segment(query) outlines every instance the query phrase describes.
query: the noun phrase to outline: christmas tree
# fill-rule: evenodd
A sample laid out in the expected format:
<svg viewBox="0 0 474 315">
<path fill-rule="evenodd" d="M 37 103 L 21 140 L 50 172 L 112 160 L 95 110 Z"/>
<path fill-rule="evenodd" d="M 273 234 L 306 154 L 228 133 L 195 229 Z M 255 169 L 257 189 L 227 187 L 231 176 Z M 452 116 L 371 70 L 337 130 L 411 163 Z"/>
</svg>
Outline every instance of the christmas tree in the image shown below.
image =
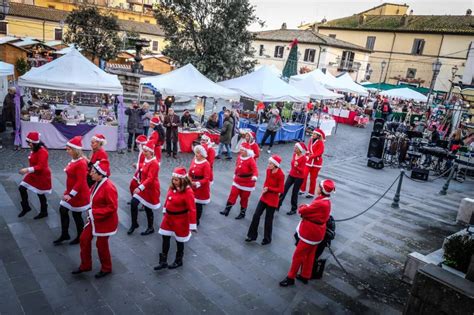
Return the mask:
<svg viewBox="0 0 474 315">
<path fill-rule="evenodd" d="M 297 47 L 298 42 L 297 39 L 294 39 L 290 46 L 291 47 L 290 52 L 282 73 L 283 78 L 288 81 L 290 77 L 297 74 L 298 52 L 298 45 Z"/>
</svg>

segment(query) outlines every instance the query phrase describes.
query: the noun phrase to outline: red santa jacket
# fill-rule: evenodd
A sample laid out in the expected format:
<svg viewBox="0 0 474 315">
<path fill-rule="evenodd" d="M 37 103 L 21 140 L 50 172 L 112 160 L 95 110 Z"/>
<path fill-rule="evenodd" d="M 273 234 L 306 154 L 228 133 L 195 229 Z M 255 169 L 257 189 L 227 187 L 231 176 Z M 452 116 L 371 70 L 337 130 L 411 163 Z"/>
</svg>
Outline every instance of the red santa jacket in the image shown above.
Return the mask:
<svg viewBox="0 0 474 315">
<path fill-rule="evenodd" d="M 215 159 L 216 154 L 215 150 L 211 145 L 205 144 L 203 145 L 202 145 L 205 149 L 207 153 L 207 158 L 206 158 L 210 165 L 211 169 L 211 174 L 210 181 L 212 185 L 213 179 L 213 167 Z"/>
<path fill-rule="evenodd" d="M 159 134 L 158 131 L 154 130 L 150 136 L 148 140 L 151 141 L 153 141 L 155 144 L 154 153 L 158 163 L 162 162 L 161 161 L 162 149 L 162 144 L 164 140 L 165 139 L 161 139 Z"/>
<path fill-rule="evenodd" d="M 260 200 L 266 204 L 271 207 L 277 208 L 279 204 L 279 195 L 284 192 L 284 186 L 285 176 L 282 170 L 279 167 L 277 171 L 278 172 L 274 173 L 268 168 L 266 172 L 266 177 L 265 181 L 263 185 L 264 189 L 266 186 L 267 191 L 262 193 Z"/>
<path fill-rule="evenodd" d="M 296 231 L 300 239 L 306 243 L 311 245 L 315 245 L 321 242 L 325 236 L 326 228 L 326 223 L 329 218 L 331 210 L 331 202 L 329 197 L 319 196 L 314 199 L 312 203 L 308 205 L 306 204 L 299 207 L 298 211 L 301 216 L 301 220 L 298 225 Z"/>
<path fill-rule="evenodd" d="M 195 198 L 195 202 L 201 204 L 208 204 L 210 201 L 210 186 L 211 168 L 209 162 L 205 159 L 199 162 L 193 159 L 190 166 L 188 173 L 192 180 L 194 185 L 195 182 L 196 186 L 193 185 L 192 190 L 193 188 Z"/>
<path fill-rule="evenodd" d="M 170 188 L 167 193 L 166 200 L 164 206 L 164 213 L 159 232 L 162 235 L 174 236 L 177 241 L 182 242 L 188 241 L 191 237 L 191 229 L 196 230 L 196 213 L 195 200 L 193 190 L 188 186 L 184 191 L 180 191 Z"/>
<path fill-rule="evenodd" d="M 31 152 L 28 158 L 29 160 L 28 174 L 25 175 L 20 185 L 37 194 L 51 193 L 52 189 L 51 171 L 48 164 L 48 157 L 49 155 L 47 150 L 45 147 L 41 147 L 37 152 Z"/>
<path fill-rule="evenodd" d="M 66 189 L 63 195 L 70 195 L 72 198 L 67 202 L 63 200 L 60 201 L 60 205 L 63 206 L 72 211 L 81 212 L 88 210 L 90 207 L 90 191 L 87 183 L 87 179 L 88 167 L 86 159 L 83 156 L 75 160 L 71 160 L 68 164 L 64 170 L 66 173 Z"/>
<path fill-rule="evenodd" d="M 307 157 L 306 155 L 302 155 L 298 158 L 295 153 L 294 155 L 293 153 L 289 175 L 295 178 L 304 178 L 304 172 L 307 161 Z"/>
<path fill-rule="evenodd" d="M 138 194 L 134 194 L 133 197 L 137 199 L 145 206 L 151 209 L 157 209 L 161 207 L 160 200 L 160 184 L 158 179 L 159 167 L 156 157 L 149 160 L 145 159 L 143 164 L 140 170 L 140 185 L 137 187 L 141 190 Z"/>
<path fill-rule="evenodd" d="M 104 148 L 98 148 L 100 149 L 92 153 L 89 164 L 90 168 L 91 167 L 98 161 L 103 160 L 108 160 L 108 155 Z M 109 176 L 110 176 L 110 172 L 106 175 Z"/>
<path fill-rule="evenodd" d="M 87 223 L 92 225 L 92 232 L 94 236 L 110 236 L 116 234 L 119 220 L 118 217 L 118 197 L 117 190 L 113 182 L 109 178 L 104 178 L 99 182 L 94 184 L 91 188 L 91 207 L 88 211 L 89 222 Z"/>
<path fill-rule="evenodd" d="M 260 150 L 259 146 L 256 142 L 256 141 L 251 142 L 253 143 L 249 143 L 250 147 L 254 153 L 254 158 L 257 162 L 258 157 L 259 159 L 260 154 Z"/>
<path fill-rule="evenodd" d="M 324 152 L 324 142 L 321 140 L 315 140 L 311 137 L 309 140 L 308 146 L 308 150 L 307 155 L 308 159 L 306 165 L 309 167 L 316 167 L 321 168 L 322 166 L 323 160 L 322 156 Z"/>
<path fill-rule="evenodd" d="M 252 157 L 248 156 L 244 158 L 239 155 L 236 162 L 236 166 L 234 174 L 233 182 L 233 186 L 237 187 L 239 189 L 246 191 L 253 191 L 255 188 L 256 182 L 258 175 L 258 171 L 257 166 L 255 161 Z"/>
</svg>

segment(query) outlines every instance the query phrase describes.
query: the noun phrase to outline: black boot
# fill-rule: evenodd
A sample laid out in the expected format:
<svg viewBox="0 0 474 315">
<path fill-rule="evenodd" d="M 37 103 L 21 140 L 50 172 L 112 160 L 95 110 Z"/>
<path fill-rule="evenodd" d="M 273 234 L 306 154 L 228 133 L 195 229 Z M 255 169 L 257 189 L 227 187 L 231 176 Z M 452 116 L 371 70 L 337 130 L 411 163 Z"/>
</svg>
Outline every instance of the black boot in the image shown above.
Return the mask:
<svg viewBox="0 0 474 315">
<path fill-rule="evenodd" d="M 308 279 L 307 279 L 302 276 L 298 274 L 296 277 L 296 279 L 298 279 L 300 281 L 304 284 L 308 284 Z"/>
<path fill-rule="evenodd" d="M 70 240 L 70 238 L 69 234 L 62 234 L 59 238 L 54 241 L 53 242 L 54 245 L 60 245 L 63 241 Z"/>
<path fill-rule="evenodd" d="M 289 215 L 293 215 L 296 214 L 296 210 L 292 210 L 294 209 L 291 210 L 285 214 Z"/>
<path fill-rule="evenodd" d="M 295 284 L 295 280 L 287 277 L 278 284 L 283 287 L 291 286 Z"/>
<path fill-rule="evenodd" d="M 229 203 L 227 203 L 225 208 L 224 210 L 219 213 L 226 216 L 228 216 L 233 205 Z"/>
<path fill-rule="evenodd" d="M 48 216 L 48 210 L 47 212 L 48 205 L 46 199 L 46 197 L 42 197 L 44 198 L 44 200 L 40 199 L 41 207 L 40 213 L 36 216 L 34 218 L 35 220 L 43 218 Z"/>
<path fill-rule="evenodd" d="M 136 224 L 132 224 L 132 225 L 128 231 L 127 232 L 128 235 L 134 234 L 132 233 L 136 230 L 135 229 L 139 227 L 139 226 L 138 224 L 134 225 Z"/>
<path fill-rule="evenodd" d="M 234 218 L 238 220 L 245 218 L 246 208 L 241 208 L 241 210 L 238 216 L 236 217 Z"/>
<path fill-rule="evenodd" d="M 170 266 L 169 264 L 168 269 L 175 269 L 183 265 L 183 260 L 184 252 L 178 252 L 177 251 L 175 260 Z"/>
<path fill-rule="evenodd" d="M 18 215 L 18 217 L 22 217 L 26 215 L 30 210 L 31 212 L 31 207 L 30 207 L 28 202 L 23 202 L 22 200 L 21 204 L 22 210 Z"/>
<path fill-rule="evenodd" d="M 161 253 L 160 252 L 159 259 L 159 265 L 155 267 L 154 266 L 154 270 L 161 270 L 167 268 L 168 268 L 167 258 L 167 254 Z"/>
<path fill-rule="evenodd" d="M 151 234 L 153 234 L 155 231 L 153 227 L 148 227 L 145 231 L 141 232 L 141 235 L 145 236 Z"/>
<path fill-rule="evenodd" d="M 141 235 L 148 235 L 154 233 L 154 226 L 153 228 L 154 222 L 154 217 L 153 210 L 149 209 L 150 208 L 145 208 L 147 218 L 147 222 L 148 226 L 146 230 L 142 232 L 141 231 Z"/>
</svg>

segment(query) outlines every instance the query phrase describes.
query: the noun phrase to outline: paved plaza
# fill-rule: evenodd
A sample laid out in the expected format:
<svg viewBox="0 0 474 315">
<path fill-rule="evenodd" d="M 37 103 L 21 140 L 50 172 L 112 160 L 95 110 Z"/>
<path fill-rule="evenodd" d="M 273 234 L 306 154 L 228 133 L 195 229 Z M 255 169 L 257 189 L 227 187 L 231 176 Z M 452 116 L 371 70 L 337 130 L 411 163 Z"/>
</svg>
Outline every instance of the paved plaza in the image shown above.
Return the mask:
<svg viewBox="0 0 474 315">
<path fill-rule="evenodd" d="M 272 244 L 262 247 L 258 241 L 250 244 L 243 242 L 261 191 L 268 154 L 264 151 L 258 163 L 261 174 L 251 198 L 247 216 L 244 220 L 233 220 L 239 209 L 235 206 L 228 218 L 217 213 L 224 207 L 231 183 L 234 161 L 216 161 L 212 201 L 205 209 L 199 230 L 186 245 L 183 268 L 154 272 L 161 246 L 161 237 L 156 233 L 150 236 L 126 235 L 130 220 L 128 183 L 132 175 L 132 166 L 137 154 L 110 154 L 112 178 L 119 190 L 119 231 L 110 241 L 113 264 L 113 275 L 97 281 L 92 275 L 100 269 L 94 248 L 94 272 L 73 276 L 70 272 L 79 266 L 79 246 L 53 246 L 52 242 L 60 234 L 58 206 L 65 184 L 64 167 L 69 159 L 64 151 L 56 150 L 50 152 L 54 191 L 49 197 L 49 218 L 35 221 L 32 212 L 19 220 L 20 201 L 17 186 L 21 179 L 18 169 L 27 165 L 27 150 L 15 151 L 8 145 L 0 154 L 0 314 L 155 314 L 159 313 L 256 314 L 296 313 L 328 314 L 357 313 L 396 314 L 402 311 L 411 287 L 400 280 L 406 255 L 414 251 L 425 254 L 440 248 L 444 237 L 460 229 L 454 222 L 460 200 L 474 191 L 472 179 L 462 183 L 452 182 L 447 196 L 438 195 L 445 179 L 422 183 L 404 179 L 399 210 L 390 208 L 395 189 L 391 190 L 374 208 L 356 219 L 338 223 L 332 248 L 348 274 L 344 273 L 327 251 L 324 255 L 328 261 L 323 279 L 311 281 L 307 286 L 298 281 L 294 287 L 280 288 L 278 283 L 287 273 L 294 248 L 293 236 L 299 217 L 285 215 L 289 205 L 289 195 L 280 212 L 275 215 Z M 399 174 L 399 169 L 387 168 L 376 170 L 366 167 L 366 155 L 370 130 L 339 125 L 336 135 L 330 136 L 326 142 L 325 162 L 319 177 L 335 179 L 337 190 L 333 197 L 333 215 L 337 220 L 349 217 L 365 209 L 378 199 Z M 163 158 L 160 175 L 162 197 L 166 193 L 172 169 L 179 164 L 189 166 L 191 154 L 179 154 L 179 160 Z M 274 152 L 283 156 L 283 169 L 288 172 L 293 143 L 274 146 Z M 145 227 L 145 213 L 139 212 L 140 230 Z M 30 193 L 30 199 L 36 212 L 39 206 L 37 198 Z M 161 210 L 155 215 L 155 231 L 161 220 Z M 174 258 L 175 249 L 173 244 L 169 255 Z M 301 197 L 299 203 L 309 202 Z"/>
</svg>

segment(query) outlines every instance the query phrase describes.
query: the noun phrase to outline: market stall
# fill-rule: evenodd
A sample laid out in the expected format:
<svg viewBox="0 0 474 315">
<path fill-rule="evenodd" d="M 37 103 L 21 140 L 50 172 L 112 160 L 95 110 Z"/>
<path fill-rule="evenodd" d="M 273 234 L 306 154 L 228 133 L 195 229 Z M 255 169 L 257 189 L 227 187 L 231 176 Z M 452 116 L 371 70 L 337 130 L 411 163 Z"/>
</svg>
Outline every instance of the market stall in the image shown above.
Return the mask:
<svg viewBox="0 0 474 315">
<path fill-rule="evenodd" d="M 393 89 L 388 90 L 384 91 L 381 91 L 380 94 L 389 98 L 393 98 L 405 100 L 412 100 L 416 102 L 420 102 L 425 103 L 427 102 L 427 96 L 424 95 L 420 93 L 409 88 L 395 88 Z"/>
<path fill-rule="evenodd" d="M 355 125 L 356 123 L 355 119 L 358 115 L 357 111 L 340 108 L 329 108 L 328 110 L 328 114 L 332 115 L 335 121 L 335 122 L 345 124 L 351 125 Z"/>
<path fill-rule="evenodd" d="M 342 91 L 344 92 L 357 94 L 361 96 L 365 96 L 369 95 L 367 89 L 353 81 L 353 80 L 350 75 L 346 72 L 338 77 L 336 79 L 339 85 L 338 91 Z"/>
<path fill-rule="evenodd" d="M 341 87 L 340 83 L 336 80 L 336 78 L 327 72 L 326 74 L 324 73 L 319 69 L 315 69 L 315 70 L 302 74 L 293 76 L 290 78 L 290 85 L 292 80 L 294 82 L 301 81 L 305 81 L 309 79 L 309 80 L 317 82 L 324 86 L 325 88 L 335 90 L 339 90 Z"/>
<path fill-rule="evenodd" d="M 123 113 L 123 89 L 117 76 L 106 73 L 91 62 L 72 46 L 70 51 L 63 56 L 38 68 L 34 68 L 19 78 L 18 83 L 22 87 L 31 89 L 33 101 L 31 106 L 21 111 L 21 145 L 27 148 L 26 135 L 29 131 L 39 131 L 48 148 L 55 149 L 65 148 L 65 143 L 74 136 L 80 135 L 84 137 L 83 143 L 87 144 L 94 133 L 101 133 L 105 135 L 108 143 L 104 148 L 110 151 L 117 150 L 118 146 L 124 146 L 124 130 L 125 118 Z M 102 97 L 105 93 L 107 99 L 112 95 L 119 95 L 118 102 L 119 120 L 117 121 L 113 106 L 101 106 Z M 91 114 L 89 117 L 86 110 Z"/>
<path fill-rule="evenodd" d="M 0 61 L 0 100 L 3 101 L 5 97 L 8 92 L 8 86 L 9 88 L 8 81 L 8 77 L 10 76 L 14 76 L 14 66 L 10 64 L 3 62 Z"/>
<path fill-rule="evenodd" d="M 295 140 L 300 140 L 304 139 L 304 125 L 295 123 L 284 123 L 282 127 L 277 133 L 275 137 L 275 141 L 280 142 L 287 142 Z M 250 129 L 256 133 L 256 141 L 260 144 L 262 140 L 267 127 L 267 123 L 257 124 L 251 123 L 245 119 L 240 119 L 239 129 Z M 269 143 L 271 139 L 267 139 L 267 143 Z"/>
</svg>

